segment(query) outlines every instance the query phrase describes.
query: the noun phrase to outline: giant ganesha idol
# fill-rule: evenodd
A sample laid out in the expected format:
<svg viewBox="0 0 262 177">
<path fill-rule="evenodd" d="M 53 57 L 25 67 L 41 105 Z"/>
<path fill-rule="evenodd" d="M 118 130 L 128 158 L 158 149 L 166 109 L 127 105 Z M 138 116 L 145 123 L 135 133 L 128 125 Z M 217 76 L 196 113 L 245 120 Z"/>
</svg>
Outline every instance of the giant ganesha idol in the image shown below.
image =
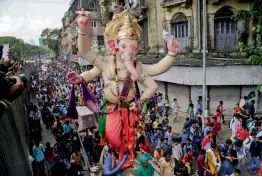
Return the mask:
<svg viewBox="0 0 262 177">
<path fill-rule="evenodd" d="M 74 72 L 70 72 L 67 76 L 71 84 L 79 84 L 83 82 L 87 83 L 103 75 L 104 85 L 104 96 L 105 102 L 101 109 L 102 114 L 99 119 L 99 132 L 103 141 L 108 143 L 113 150 L 119 155 L 119 162 L 121 162 L 124 157 L 126 151 L 128 150 L 129 154 L 127 159 L 121 169 L 129 167 L 132 165 L 134 158 L 134 150 L 136 122 L 138 121 L 140 114 L 141 104 L 145 103 L 156 92 L 158 87 L 157 83 L 153 80 L 152 76 L 157 76 L 169 70 L 174 63 L 179 46 L 179 45 L 172 35 L 167 42 L 168 53 L 162 60 L 155 64 L 151 65 L 143 64 L 136 60 L 136 55 L 140 48 L 138 44 L 141 39 L 142 31 L 137 20 L 129 10 L 126 10 L 121 13 L 117 14 L 113 17 L 112 21 L 107 24 L 105 32 L 108 50 L 110 50 L 111 54 L 103 56 L 91 49 L 89 35 L 88 36 L 90 24 L 89 16 L 84 13 L 78 17 L 77 21 L 79 29 L 78 47 L 79 49 L 80 55 L 94 65 L 94 68 L 79 75 Z M 139 95 L 137 82 L 141 83 L 145 88 L 143 94 Z"/>
</svg>

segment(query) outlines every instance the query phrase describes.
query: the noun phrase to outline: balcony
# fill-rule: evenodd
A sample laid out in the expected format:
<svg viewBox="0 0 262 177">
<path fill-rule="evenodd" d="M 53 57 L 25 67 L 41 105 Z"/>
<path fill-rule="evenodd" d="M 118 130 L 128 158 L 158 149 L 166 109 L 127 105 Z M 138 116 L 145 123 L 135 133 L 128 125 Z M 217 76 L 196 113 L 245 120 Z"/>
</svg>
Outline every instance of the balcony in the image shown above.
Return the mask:
<svg viewBox="0 0 262 177">
<path fill-rule="evenodd" d="M 187 5 L 188 5 L 193 2 L 191 1 L 193 0 L 162 0 L 161 4 L 159 4 L 163 7 L 168 7 L 178 5 L 184 5 L 182 4 Z"/>
</svg>

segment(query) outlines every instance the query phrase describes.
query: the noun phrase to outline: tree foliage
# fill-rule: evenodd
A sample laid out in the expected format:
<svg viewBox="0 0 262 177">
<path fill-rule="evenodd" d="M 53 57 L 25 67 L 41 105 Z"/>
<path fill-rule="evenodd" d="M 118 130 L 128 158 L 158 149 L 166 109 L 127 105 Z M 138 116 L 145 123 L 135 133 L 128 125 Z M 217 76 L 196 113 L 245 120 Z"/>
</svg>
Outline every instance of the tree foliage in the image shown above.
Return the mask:
<svg viewBox="0 0 262 177">
<path fill-rule="evenodd" d="M 251 1 L 251 7 L 250 11 L 245 11 L 241 10 L 235 12 L 232 18 L 235 20 L 239 20 L 243 21 L 250 22 L 250 19 L 253 23 L 252 32 L 252 41 L 250 44 L 246 44 L 242 42 L 241 41 L 238 45 L 239 50 L 246 53 L 251 64 L 261 65 L 262 63 L 262 9 L 262 0 L 255 0 Z"/>
<path fill-rule="evenodd" d="M 4 37 L 0 37 L 0 44 L 9 44 L 11 47 L 11 52 L 14 59 L 18 59 L 18 60 L 23 58 L 26 59 L 29 57 L 37 56 L 41 54 L 44 54 L 48 52 L 47 50 L 39 46 L 36 46 L 24 43 L 25 42 L 21 39 L 18 39 L 14 37 L 10 36 L 6 36 Z"/>
<path fill-rule="evenodd" d="M 60 47 L 60 42 L 59 38 L 60 34 L 60 29 L 57 28 L 53 29 L 52 29 L 47 28 L 42 31 L 41 38 L 42 36 L 44 40 L 44 44 L 51 50 L 52 50 L 56 57 L 59 55 Z"/>
</svg>

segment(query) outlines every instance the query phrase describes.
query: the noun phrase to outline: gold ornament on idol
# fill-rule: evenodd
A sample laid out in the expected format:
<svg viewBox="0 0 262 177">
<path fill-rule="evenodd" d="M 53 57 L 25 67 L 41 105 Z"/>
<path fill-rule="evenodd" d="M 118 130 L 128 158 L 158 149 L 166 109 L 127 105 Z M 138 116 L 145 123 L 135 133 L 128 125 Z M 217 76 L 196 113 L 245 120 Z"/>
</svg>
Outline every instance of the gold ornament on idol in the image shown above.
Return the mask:
<svg viewBox="0 0 262 177">
<path fill-rule="evenodd" d="M 138 21 L 129 10 L 124 10 L 122 13 L 118 14 L 115 15 L 112 20 L 107 25 L 105 31 L 105 36 L 109 39 L 119 40 L 124 39 L 130 39 L 139 41 L 141 40 L 142 30 L 138 23 Z"/>
</svg>

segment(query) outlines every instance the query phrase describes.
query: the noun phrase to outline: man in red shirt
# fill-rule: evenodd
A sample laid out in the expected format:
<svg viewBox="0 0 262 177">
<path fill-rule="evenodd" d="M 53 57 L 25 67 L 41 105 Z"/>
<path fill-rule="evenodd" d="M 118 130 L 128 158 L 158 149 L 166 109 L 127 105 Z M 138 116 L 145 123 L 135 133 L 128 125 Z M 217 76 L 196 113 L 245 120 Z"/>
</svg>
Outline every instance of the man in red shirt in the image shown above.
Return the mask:
<svg viewBox="0 0 262 177">
<path fill-rule="evenodd" d="M 194 157 L 194 156 L 190 148 L 187 148 L 186 151 L 187 152 L 183 157 L 183 163 L 185 164 L 189 162 L 189 158 L 193 159 Z"/>
<path fill-rule="evenodd" d="M 212 129 L 212 138 L 214 143 L 216 144 L 216 140 L 219 132 L 221 130 L 221 126 L 219 122 L 218 122 L 216 118 L 214 118 L 214 124 L 213 122 L 214 125 Z"/>
<path fill-rule="evenodd" d="M 204 138 L 201 145 L 202 147 L 201 148 L 207 151 L 209 148 L 210 150 L 212 139 L 211 140 L 212 137 L 212 132 L 210 131 L 208 131 L 206 136 Z"/>
<path fill-rule="evenodd" d="M 218 106 L 217 107 L 217 111 L 219 111 L 219 115 L 221 119 L 222 117 L 223 123 L 224 124 L 225 124 L 224 120 L 224 116 L 223 113 L 225 110 L 223 108 L 223 101 L 220 101 Z"/>
<path fill-rule="evenodd" d="M 204 176 L 204 172 L 206 171 L 210 171 L 206 168 L 205 163 L 205 159 L 206 151 L 202 149 L 200 152 L 200 153 L 197 159 L 198 173 L 199 176 Z"/>
<path fill-rule="evenodd" d="M 236 133 L 238 139 L 244 141 L 247 137 L 251 136 L 250 135 L 248 131 L 248 128 L 244 127 L 246 128 L 240 130 L 237 132 Z"/>
</svg>

